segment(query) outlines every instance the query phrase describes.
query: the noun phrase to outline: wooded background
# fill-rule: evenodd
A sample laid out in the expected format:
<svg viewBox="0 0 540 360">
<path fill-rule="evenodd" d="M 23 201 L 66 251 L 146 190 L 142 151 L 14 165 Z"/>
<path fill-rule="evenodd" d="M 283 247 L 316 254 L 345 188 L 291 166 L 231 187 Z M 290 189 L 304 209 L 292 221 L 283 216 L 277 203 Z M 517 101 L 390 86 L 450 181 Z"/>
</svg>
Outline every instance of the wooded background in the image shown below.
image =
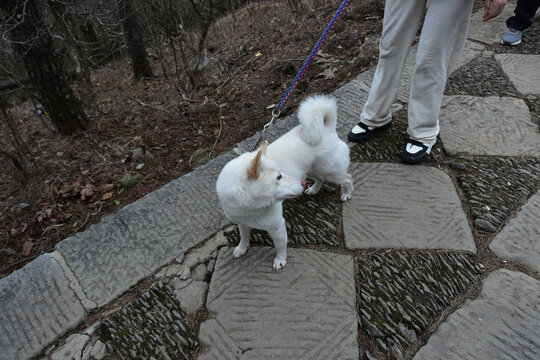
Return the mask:
<svg viewBox="0 0 540 360">
<path fill-rule="evenodd" d="M 270 120 L 272 106 L 279 101 L 340 5 L 342 0 L 152 0 L 1 0 L 0 6 L 0 183 L 0 278 L 41 254 L 50 251 L 59 242 L 224 152 L 261 129 Z M 376 63 L 385 0 L 351 1 L 283 110 L 282 118 L 293 111 L 307 94 L 331 92 Z"/>
</svg>

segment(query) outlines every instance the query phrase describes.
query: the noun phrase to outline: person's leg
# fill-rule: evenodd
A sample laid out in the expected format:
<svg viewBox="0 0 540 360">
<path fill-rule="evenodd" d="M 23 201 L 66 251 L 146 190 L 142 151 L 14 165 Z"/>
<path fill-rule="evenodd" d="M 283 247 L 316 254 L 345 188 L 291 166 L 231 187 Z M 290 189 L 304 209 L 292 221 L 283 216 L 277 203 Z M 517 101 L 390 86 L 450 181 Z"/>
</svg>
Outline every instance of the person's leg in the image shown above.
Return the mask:
<svg viewBox="0 0 540 360">
<path fill-rule="evenodd" d="M 411 139 L 426 143 L 434 143 L 439 132 L 438 118 L 448 72 L 451 62 L 456 62 L 462 52 L 468 29 L 474 0 L 432 0 L 427 10 L 421 34 L 417 52 L 415 72 L 412 79 L 410 93 L 408 113 L 408 132 Z"/>
<path fill-rule="evenodd" d="M 532 25 L 531 19 L 534 17 L 536 12 L 540 6 L 540 0 L 518 0 L 517 5 L 514 11 L 515 15 L 507 19 L 506 24 L 509 29 L 517 30 L 522 32 L 526 29 Z"/>
<path fill-rule="evenodd" d="M 382 34 L 379 47 L 379 60 L 366 104 L 365 103 L 361 117 L 361 121 L 370 126 L 377 127 L 385 124 L 391 121 L 391 106 L 396 99 L 399 88 L 402 72 L 408 52 L 416 34 L 425 9 L 426 0 L 405 1 L 401 0 L 386 0 Z"/>
</svg>

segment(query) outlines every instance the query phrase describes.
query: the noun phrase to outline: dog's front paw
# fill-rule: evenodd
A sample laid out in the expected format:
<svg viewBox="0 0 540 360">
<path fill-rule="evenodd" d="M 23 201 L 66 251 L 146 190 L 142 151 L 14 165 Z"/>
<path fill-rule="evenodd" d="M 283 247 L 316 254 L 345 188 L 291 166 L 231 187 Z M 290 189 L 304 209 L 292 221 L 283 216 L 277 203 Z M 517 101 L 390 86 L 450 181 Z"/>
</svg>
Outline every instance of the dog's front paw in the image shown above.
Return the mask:
<svg viewBox="0 0 540 360">
<path fill-rule="evenodd" d="M 304 193 L 307 195 L 314 195 L 318 193 L 320 189 L 314 186 L 311 186 L 305 190 Z"/>
<path fill-rule="evenodd" d="M 286 259 L 280 259 L 276 257 L 274 260 L 273 267 L 275 271 L 282 269 L 286 264 Z"/>
<path fill-rule="evenodd" d="M 341 201 L 344 202 L 350 200 L 352 196 L 351 194 L 342 194 L 341 197 Z"/>
<path fill-rule="evenodd" d="M 240 245 L 236 247 L 235 247 L 233 251 L 233 256 L 236 258 L 238 258 L 242 256 L 246 253 L 247 249 L 248 248 L 241 247 Z"/>
</svg>

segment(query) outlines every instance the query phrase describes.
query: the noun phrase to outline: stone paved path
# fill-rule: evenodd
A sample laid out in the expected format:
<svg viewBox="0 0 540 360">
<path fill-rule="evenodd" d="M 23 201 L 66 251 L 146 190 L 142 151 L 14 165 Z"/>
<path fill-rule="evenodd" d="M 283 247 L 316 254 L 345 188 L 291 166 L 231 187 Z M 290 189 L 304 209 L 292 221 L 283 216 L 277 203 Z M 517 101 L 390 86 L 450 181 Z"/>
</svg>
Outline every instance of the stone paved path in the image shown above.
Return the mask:
<svg viewBox="0 0 540 360">
<path fill-rule="evenodd" d="M 483 24 L 480 12 L 474 15 L 461 66 L 449 79 L 440 116 L 441 138 L 429 160 L 415 167 L 401 164 L 398 154 L 406 136 L 407 93 L 414 63 L 414 47 L 409 58 L 394 111 L 394 126 L 384 135 L 362 145 L 351 144 L 352 171 L 356 187 L 351 201 L 341 205 L 337 187 L 327 184 L 316 197 L 303 196 L 286 202 L 284 208 L 290 239 L 289 261 L 284 271 L 272 272 L 273 249 L 266 233 L 253 232 L 253 246 L 242 259 L 232 259 L 231 248 L 238 240 L 238 230 L 223 217 L 213 188 L 221 167 L 257 139 L 247 139 L 232 150 L 57 245 L 55 252 L 44 255 L 0 281 L 0 360 L 25 359 L 386 359 L 540 359 L 540 163 L 540 20 L 527 31 L 522 45 L 512 48 L 497 45 L 514 4 L 508 4 L 499 19 Z M 338 131 L 342 139 L 357 121 L 374 75 L 372 68 L 333 93 L 338 98 Z M 273 140 L 296 124 L 294 114 L 270 128 L 268 138 Z"/>
</svg>

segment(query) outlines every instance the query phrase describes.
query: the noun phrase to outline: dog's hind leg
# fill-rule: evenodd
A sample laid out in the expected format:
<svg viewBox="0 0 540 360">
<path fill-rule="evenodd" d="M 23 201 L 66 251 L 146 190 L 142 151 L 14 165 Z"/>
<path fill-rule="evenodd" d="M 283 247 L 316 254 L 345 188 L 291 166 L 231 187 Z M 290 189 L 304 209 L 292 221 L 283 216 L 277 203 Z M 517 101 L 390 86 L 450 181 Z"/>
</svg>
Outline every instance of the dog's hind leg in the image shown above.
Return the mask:
<svg viewBox="0 0 540 360">
<path fill-rule="evenodd" d="M 274 230 L 269 231 L 271 236 L 273 240 L 274 246 L 277 253 L 273 265 L 274 270 L 278 270 L 282 268 L 286 265 L 287 251 L 287 244 L 288 240 L 285 221 L 283 217 L 279 227 Z"/>
<path fill-rule="evenodd" d="M 314 195 L 318 193 L 322 187 L 323 183 L 324 183 L 324 179 L 318 176 L 312 175 L 309 176 L 315 181 L 315 183 L 304 191 L 305 194 L 310 195 Z"/>
<path fill-rule="evenodd" d="M 340 184 L 341 186 L 341 201 L 345 201 L 349 200 L 352 196 L 352 193 L 354 189 L 352 176 L 348 173 L 346 173 L 344 181 Z"/>
<path fill-rule="evenodd" d="M 238 224 L 239 229 L 240 233 L 240 242 L 238 246 L 236 246 L 233 252 L 233 257 L 237 258 L 245 254 L 249 246 L 250 242 L 250 232 L 251 228 L 247 226 L 242 224 Z"/>
</svg>

